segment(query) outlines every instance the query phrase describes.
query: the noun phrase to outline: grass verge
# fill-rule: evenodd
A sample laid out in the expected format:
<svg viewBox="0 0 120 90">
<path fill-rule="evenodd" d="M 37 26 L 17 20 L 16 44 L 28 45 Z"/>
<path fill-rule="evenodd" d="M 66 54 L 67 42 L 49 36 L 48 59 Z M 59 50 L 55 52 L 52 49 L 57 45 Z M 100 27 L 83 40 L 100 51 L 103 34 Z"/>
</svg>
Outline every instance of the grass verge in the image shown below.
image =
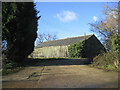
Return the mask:
<svg viewBox="0 0 120 90">
<path fill-rule="evenodd" d="M 87 58 L 78 58 L 66 57 L 61 58 L 63 57 L 59 58 L 32 58 L 34 59 L 38 60 L 36 59 L 41 60 L 64 60 L 77 59 L 89 59 Z"/>
<path fill-rule="evenodd" d="M 81 59 L 81 58 L 68 58 L 64 57 L 66 58 L 34 58 L 36 59 L 32 58 L 29 58 L 25 60 L 22 64 L 22 66 L 19 65 L 18 67 L 17 63 L 13 62 L 7 62 L 7 63 L 4 67 L 2 71 L 2 75 L 6 75 L 11 74 L 18 72 L 23 69 L 25 68 L 23 67 L 32 66 L 30 65 L 35 65 L 44 61 L 45 62 L 49 61 L 50 59 L 50 61 L 53 60 L 66 60 L 77 59 Z M 87 58 L 83 58 L 82 59 L 86 59 Z"/>
<path fill-rule="evenodd" d="M 4 69 L 2 70 L 2 74 L 3 76 L 6 75 L 15 73 L 21 70 L 23 70 L 24 67 L 17 67 L 13 69 Z"/>
<path fill-rule="evenodd" d="M 103 65 L 99 66 L 97 65 L 89 64 L 90 67 L 93 67 L 104 70 L 105 71 L 113 71 L 120 72 L 120 69 L 117 69 L 115 66 L 111 65 Z"/>
</svg>

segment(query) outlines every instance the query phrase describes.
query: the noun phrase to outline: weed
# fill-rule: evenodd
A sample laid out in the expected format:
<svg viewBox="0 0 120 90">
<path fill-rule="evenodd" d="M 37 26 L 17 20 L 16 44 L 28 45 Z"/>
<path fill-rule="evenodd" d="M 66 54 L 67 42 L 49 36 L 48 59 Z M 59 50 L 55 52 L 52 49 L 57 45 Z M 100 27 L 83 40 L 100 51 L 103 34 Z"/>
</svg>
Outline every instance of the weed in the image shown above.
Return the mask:
<svg viewBox="0 0 120 90">
<path fill-rule="evenodd" d="M 23 69 L 23 67 L 16 67 L 18 68 L 10 69 L 3 69 L 2 71 L 2 75 L 6 75 L 10 74 L 15 73 Z"/>
<path fill-rule="evenodd" d="M 27 79 L 31 79 L 29 78 L 33 77 L 37 75 L 37 72 L 34 72 L 30 75 L 29 75 Z"/>
</svg>

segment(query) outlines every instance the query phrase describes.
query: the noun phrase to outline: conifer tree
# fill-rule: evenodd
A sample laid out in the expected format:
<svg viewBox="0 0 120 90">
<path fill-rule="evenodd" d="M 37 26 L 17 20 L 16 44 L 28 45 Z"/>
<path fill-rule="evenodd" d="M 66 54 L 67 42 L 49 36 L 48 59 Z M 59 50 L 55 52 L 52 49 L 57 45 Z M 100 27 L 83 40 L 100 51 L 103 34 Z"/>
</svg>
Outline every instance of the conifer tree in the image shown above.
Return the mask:
<svg viewBox="0 0 120 90">
<path fill-rule="evenodd" d="M 7 43 L 6 56 L 8 60 L 10 60 L 18 62 L 22 62 L 33 50 L 34 46 L 34 42 L 37 36 L 37 21 L 40 17 L 41 16 L 37 17 L 37 13 L 38 13 L 36 9 L 35 8 L 35 4 L 32 2 L 3 2 L 2 5 L 2 40 L 5 40 Z"/>
</svg>

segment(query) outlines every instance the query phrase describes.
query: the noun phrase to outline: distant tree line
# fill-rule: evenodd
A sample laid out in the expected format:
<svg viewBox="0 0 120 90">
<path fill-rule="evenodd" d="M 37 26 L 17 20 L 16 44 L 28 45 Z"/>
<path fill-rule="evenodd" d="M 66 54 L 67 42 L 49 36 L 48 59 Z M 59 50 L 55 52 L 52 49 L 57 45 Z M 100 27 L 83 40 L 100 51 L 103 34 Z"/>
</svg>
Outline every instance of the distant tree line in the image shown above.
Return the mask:
<svg viewBox="0 0 120 90">
<path fill-rule="evenodd" d="M 57 38 L 57 34 L 56 33 L 52 34 L 48 33 L 39 33 L 37 39 L 37 45 L 44 42 L 45 41 L 49 41 L 58 39 Z"/>
</svg>

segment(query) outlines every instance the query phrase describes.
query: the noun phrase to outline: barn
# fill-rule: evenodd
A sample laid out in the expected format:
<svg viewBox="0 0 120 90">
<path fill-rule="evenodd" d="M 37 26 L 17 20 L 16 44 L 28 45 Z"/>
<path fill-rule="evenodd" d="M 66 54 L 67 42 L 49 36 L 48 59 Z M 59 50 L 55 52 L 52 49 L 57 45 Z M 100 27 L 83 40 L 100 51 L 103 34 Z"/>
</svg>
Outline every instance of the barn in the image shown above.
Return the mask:
<svg viewBox="0 0 120 90">
<path fill-rule="evenodd" d="M 52 58 L 56 57 L 54 58 L 58 57 L 56 58 L 61 57 L 70 57 L 69 55 L 68 48 L 69 46 L 78 42 L 85 39 L 87 40 L 87 44 L 88 43 L 86 48 L 88 53 L 87 54 L 88 57 L 85 58 L 88 58 L 92 56 L 93 57 L 100 53 L 100 51 L 104 49 L 104 46 L 102 44 L 97 38 L 94 34 L 90 35 L 87 35 L 76 37 L 61 39 L 51 41 L 47 41 L 39 44 L 39 45 L 35 47 L 33 53 L 31 54 L 33 58 L 39 58 L 43 57 L 48 58 Z"/>
</svg>

